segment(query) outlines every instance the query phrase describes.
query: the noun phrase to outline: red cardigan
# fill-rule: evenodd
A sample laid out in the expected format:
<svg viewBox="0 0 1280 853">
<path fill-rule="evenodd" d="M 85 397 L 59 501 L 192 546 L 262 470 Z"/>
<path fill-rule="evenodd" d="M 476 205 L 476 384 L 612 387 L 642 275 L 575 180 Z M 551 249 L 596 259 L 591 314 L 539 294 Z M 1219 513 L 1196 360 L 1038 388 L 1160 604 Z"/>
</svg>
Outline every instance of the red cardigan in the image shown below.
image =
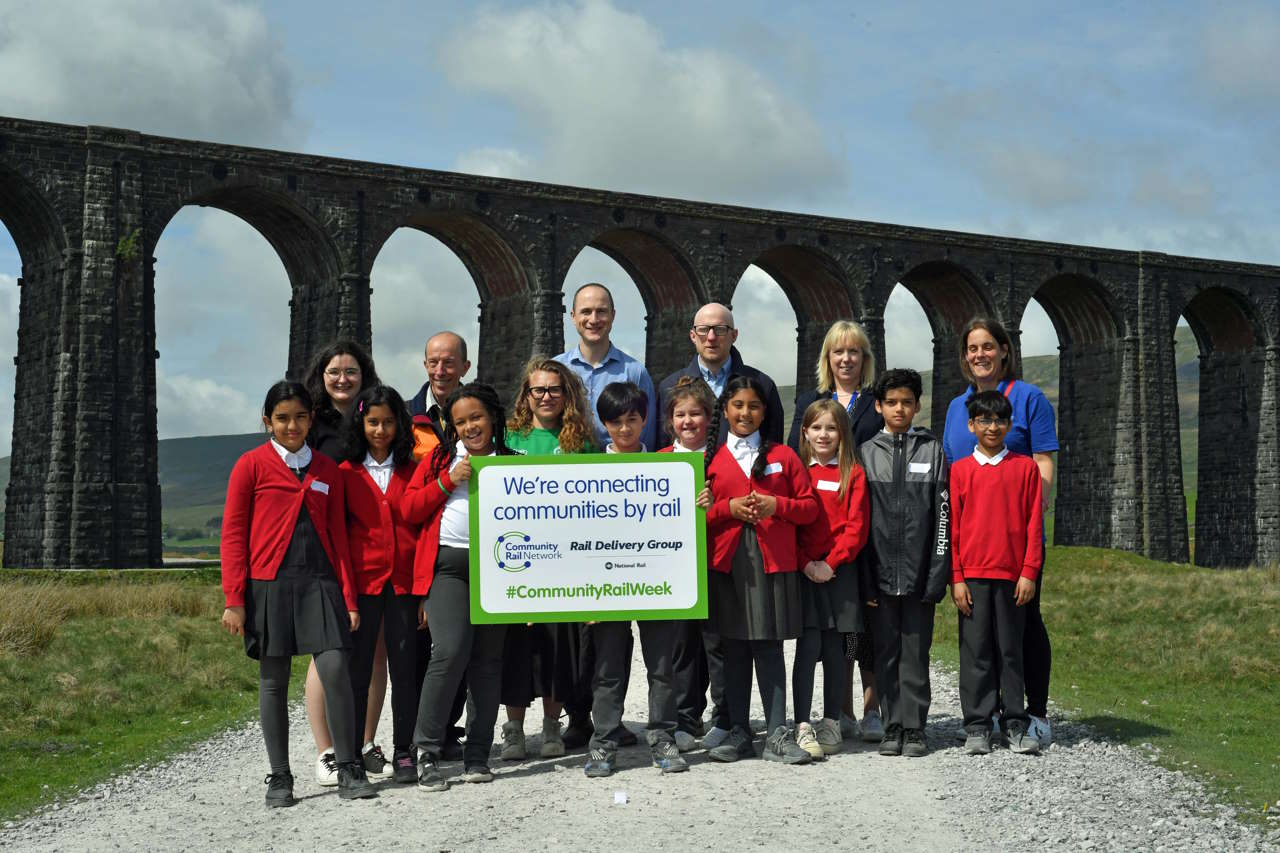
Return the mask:
<svg viewBox="0 0 1280 853">
<path fill-rule="evenodd" d="M 843 498 L 839 496 L 840 471 L 838 466 L 815 464 L 808 467 L 809 476 L 820 503 L 821 510 L 816 520 L 800 529 L 799 540 L 802 559 L 806 562 L 824 560 L 833 570 L 852 564 L 866 543 L 869 529 L 869 499 L 865 475 L 861 467 L 855 464 L 850 472 L 849 486 Z"/>
<path fill-rule="evenodd" d="M 247 579 L 270 580 L 275 578 L 292 537 L 300 510 L 305 502 L 317 534 L 341 584 L 348 611 L 356 611 L 356 591 L 349 556 L 344 509 L 344 482 L 337 465 L 328 457 L 316 451 L 301 483 L 268 441 L 261 446 L 242 455 L 234 466 L 229 479 L 223 519 L 220 550 L 222 581 L 227 607 L 244 606 Z"/>
<path fill-rule="evenodd" d="M 1020 577 L 1036 580 L 1043 565 L 1042 481 L 1039 469 L 1032 457 L 1010 452 L 996 465 L 982 465 L 970 454 L 957 460 L 950 468 L 950 482 L 952 521 L 952 583 L 976 578 L 1015 581 Z"/>
<path fill-rule="evenodd" d="M 404 519 L 409 523 L 420 526 L 413 561 L 413 571 L 415 594 L 427 595 L 434 577 L 434 568 L 439 549 L 440 527 L 443 507 L 454 488 L 469 488 L 466 482 L 457 487 L 451 479 L 447 468 L 437 476 L 432 469 L 432 456 L 430 453 L 419 462 L 406 486 L 401 508 Z M 437 480 L 444 483 L 443 490 Z"/>
<path fill-rule="evenodd" d="M 340 465 L 344 483 L 347 531 L 352 566 L 358 593 L 365 595 L 378 595 L 390 579 L 395 595 L 425 595 L 426 583 L 414 574 L 414 557 L 420 526 L 406 521 L 403 516 L 402 502 L 415 467 L 412 463 L 394 467 L 385 495 L 380 489 L 362 462 L 353 463 L 349 461 Z"/>
<path fill-rule="evenodd" d="M 711 543 L 712 570 L 729 573 L 742 531 L 742 523 L 732 516 L 729 509 L 729 499 L 746 496 L 753 490 L 777 497 L 777 509 L 774 515 L 755 524 L 766 573 L 793 572 L 799 568 L 796 527 L 813 521 L 819 512 L 818 501 L 802 464 L 794 452 L 784 445 L 776 444 L 769 448 L 766 458 L 767 466 L 777 466 L 776 472 L 764 474 L 759 480 L 748 480 L 727 446 L 720 446 L 706 474 L 713 480 L 714 502 L 707 513 L 707 530 Z"/>
</svg>

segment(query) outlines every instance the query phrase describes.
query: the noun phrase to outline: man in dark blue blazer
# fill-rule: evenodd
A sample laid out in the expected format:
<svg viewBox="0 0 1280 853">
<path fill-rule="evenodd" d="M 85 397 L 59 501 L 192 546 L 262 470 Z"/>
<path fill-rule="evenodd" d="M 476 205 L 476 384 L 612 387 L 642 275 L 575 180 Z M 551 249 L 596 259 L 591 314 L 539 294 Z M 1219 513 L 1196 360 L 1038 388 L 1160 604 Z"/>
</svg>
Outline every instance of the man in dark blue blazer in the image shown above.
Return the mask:
<svg viewBox="0 0 1280 853">
<path fill-rule="evenodd" d="M 762 435 L 777 443 L 782 443 L 784 432 L 784 412 L 776 384 L 767 374 L 743 363 L 740 354 L 733 345 L 738 336 L 731 311 L 721 303 L 708 303 L 700 308 L 694 317 L 689 335 L 697 354 L 689 365 L 665 378 L 659 386 L 659 414 L 664 411 L 662 399 L 683 376 L 699 377 L 705 380 L 718 399 L 730 375 L 752 376 L 761 383 L 766 393 L 766 413 L 761 429 Z M 719 440 L 723 444 L 728 430 L 728 423 L 722 419 Z"/>
</svg>

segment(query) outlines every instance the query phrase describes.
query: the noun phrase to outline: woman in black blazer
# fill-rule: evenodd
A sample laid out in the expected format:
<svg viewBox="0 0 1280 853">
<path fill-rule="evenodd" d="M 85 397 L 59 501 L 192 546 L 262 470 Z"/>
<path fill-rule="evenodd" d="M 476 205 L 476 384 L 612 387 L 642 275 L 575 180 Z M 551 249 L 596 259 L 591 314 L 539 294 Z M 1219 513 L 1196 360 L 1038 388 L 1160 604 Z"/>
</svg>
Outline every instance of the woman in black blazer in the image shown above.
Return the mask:
<svg viewBox="0 0 1280 853">
<path fill-rule="evenodd" d="M 816 368 L 817 389 L 798 396 L 787 444 L 798 453 L 803 415 L 808 406 L 818 399 L 830 398 L 845 406 L 849 414 L 854 449 L 871 439 L 884 427 L 883 417 L 876 411 L 872 388 L 875 377 L 875 363 L 868 336 L 861 325 L 849 320 L 839 320 L 832 325 L 825 336 Z M 854 737 L 860 728 L 863 741 L 877 742 L 884 736 L 874 679 L 873 641 L 870 632 L 846 635 L 846 690 L 841 728 L 846 738 Z M 854 720 L 852 704 L 853 664 L 858 662 L 864 691 L 864 717 L 860 727 Z"/>
</svg>

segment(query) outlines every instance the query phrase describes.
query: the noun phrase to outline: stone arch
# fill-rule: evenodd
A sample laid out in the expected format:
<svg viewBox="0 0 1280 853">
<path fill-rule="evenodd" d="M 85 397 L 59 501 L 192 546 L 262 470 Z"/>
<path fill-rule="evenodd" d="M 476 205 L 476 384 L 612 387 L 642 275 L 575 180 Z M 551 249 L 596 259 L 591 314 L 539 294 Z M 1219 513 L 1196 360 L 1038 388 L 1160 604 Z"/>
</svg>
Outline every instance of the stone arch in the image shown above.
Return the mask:
<svg viewBox="0 0 1280 853">
<path fill-rule="evenodd" d="M 708 298 L 686 253 L 665 235 L 651 230 L 634 227 L 615 227 L 593 234 L 584 245 L 599 250 L 620 265 L 635 283 L 646 308 L 646 342 L 644 362 L 655 383 L 685 364 L 692 354 L 687 334 L 694 314 Z M 564 284 L 561 280 L 558 289 L 563 290 Z"/>
<path fill-rule="evenodd" d="M 369 345 L 367 300 L 362 323 L 357 302 L 342 284 L 344 267 L 338 246 L 325 228 L 293 196 L 253 183 L 231 184 L 213 183 L 155 214 L 147 231 L 146 258 L 151 259 L 165 228 L 180 209 L 193 205 L 220 209 L 246 222 L 265 238 L 276 252 L 285 268 L 292 291 L 287 375 L 298 379 L 302 376 L 313 353 L 335 337 L 348 334 Z M 147 287 L 148 297 L 154 305 L 154 282 L 151 266 L 148 262 Z M 154 325 L 149 334 L 154 343 Z"/>
<path fill-rule="evenodd" d="M 1221 286 L 1208 286 L 1191 293 L 1181 311 L 1195 337 L 1200 350 L 1197 459 L 1197 496 L 1194 529 L 1194 563 L 1206 566 L 1245 566 L 1257 561 L 1259 549 L 1275 550 L 1260 542 L 1260 536 L 1275 539 L 1276 532 L 1259 528 L 1259 490 L 1260 458 L 1275 441 L 1266 434 L 1275 428 L 1261 417 L 1269 340 L 1257 306 L 1247 292 Z"/>
<path fill-rule="evenodd" d="M 1118 547 L 1132 542 L 1138 521 L 1137 471 L 1131 450 L 1136 423 L 1133 394 L 1125 395 L 1122 390 L 1135 380 L 1127 352 L 1124 317 L 1103 283 L 1087 276 L 1069 273 L 1052 276 L 1041 283 L 1031 297 L 1045 310 L 1057 334 L 1059 346 L 1057 424 L 1060 449 L 1057 457 L 1054 541 L 1065 546 L 1105 543 Z"/>
<path fill-rule="evenodd" d="M 58 360 L 65 347 L 60 337 L 68 242 L 66 231 L 52 200 L 24 175 L 0 164 L 0 220 L 14 241 L 21 263 L 18 300 L 18 322 L 10 479 L 6 492 L 4 566 L 45 566 L 44 537 L 49 488 L 57 491 L 57 500 L 65 503 L 71 491 L 68 472 L 54 465 L 54 456 L 63 457 L 69 448 L 55 432 L 56 448 L 50 440 L 50 420 L 66 418 L 65 400 L 57 385 Z"/>
<path fill-rule="evenodd" d="M 949 401 L 964 390 L 966 383 L 959 367 L 957 334 L 971 318 L 978 315 L 998 317 L 989 290 L 979 277 L 963 265 L 948 259 L 933 259 L 916 264 L 897 276 L 896 280 L 917 300 L 929 321 L 933 336 L 933 366 L 930 393 L 930 425 L 935 432 L 941 434 Z M 883 361 L 884 353 L 879 351 L 876 356 Z"/>
<path fill-rule="evenodd" d="M 812 390 L 815 384 L 814 365 L 820 353 L 822 341 L 830 324 L 839 319 L 859 319 L 861 311 L 847 278 L 836 259 L 822 251 L 805 246 L 785 244 L 772 247 L 759 254 L 751 263 L 763 270 L 778 283 L 796 315 L 797 327 L 797 356 L 795 385 L 797 394 Z"/>
<path fill-rule="evenodd" d="M 479 300 L 479 340 L 473 360 L 477 366 L 475 379 L 489 383 L 504 392 L 511 390 L 518 379 L 520 367 L 533 351 L 536 329 L 533 300 L 535 275 L 514 247 L 514 241 L 489 220 L 478 215 L 451 210 L 419 209 L 390 221 L 389 227 L 371 236 L 368 242 L 363 273 L 367 278 L 379 253 L 393 233 L 402 228 L 417 230 L 438 240 L 460 260 L 472 278 Z"/>
</svg>

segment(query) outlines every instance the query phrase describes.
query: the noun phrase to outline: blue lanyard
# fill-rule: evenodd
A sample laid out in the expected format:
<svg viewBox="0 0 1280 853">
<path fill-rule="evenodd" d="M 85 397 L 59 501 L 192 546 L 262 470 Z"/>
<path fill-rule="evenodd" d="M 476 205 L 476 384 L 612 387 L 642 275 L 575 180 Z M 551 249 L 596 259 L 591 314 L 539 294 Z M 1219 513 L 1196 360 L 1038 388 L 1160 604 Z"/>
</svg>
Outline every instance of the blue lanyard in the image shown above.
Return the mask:
<svg viewBox="0 0 1280 853">
<path fill-rule="evenodd" d="M 859 392 L 855 390 L 852 394 L 849 402 L 846 407 L 847 413 L 851 414 L 859 396 Z M 838 401 L 838 396 L 836 391 L 831 391 L 831 399 Z"/>
</svg>

